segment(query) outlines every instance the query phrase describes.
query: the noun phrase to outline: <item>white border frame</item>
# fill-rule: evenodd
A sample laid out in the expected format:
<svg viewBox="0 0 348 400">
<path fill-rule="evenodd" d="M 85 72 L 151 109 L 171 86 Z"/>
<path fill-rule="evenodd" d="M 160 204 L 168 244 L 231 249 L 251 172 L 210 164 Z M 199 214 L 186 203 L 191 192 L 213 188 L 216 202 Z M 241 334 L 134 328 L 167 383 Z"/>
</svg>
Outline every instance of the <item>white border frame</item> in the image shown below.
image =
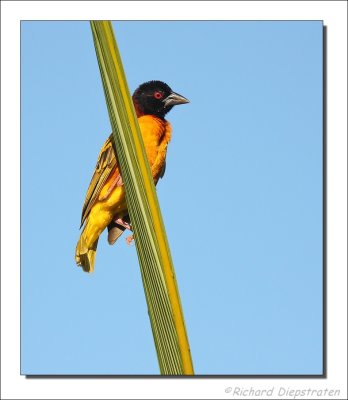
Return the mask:
<svg viewBox="0 0 348 400">
<path fill-rule="evenodd" d="M 1 155 L 1 264 L 2 268 L 1 295 L 1 334 L 2 399 L 110 399 L 123 398 L 179 399 L 250 398 L 250 394 L 235 396 L 225 388 L 238 387 L 246 389 L 269 390 L 269 396 L 253 396 L 253 398 L 279 398 L 278 389 L 282 387 L 297 390 L 313 389 L 318 390 L 340 390 L 340 395 L 334 399 L 346 399 L 347 351 L 347 138 L 347 1 L 175 1 L 171 2 L 157 1 L 116 1 L 1 1 Z M 27 379 L 20 375 L 19 363 L 20 357 L 19 339 L 20 335 L 20 264 L 19 243 L 20 221 L 19 217 L 20 203 L 20 108 L 20 20 L 60 20 L 114 19 L 147 20 L 177 19 L 182 20 L 227 20 L 289 20 L 293 19 L 322 20 L 328 28 L 327 45 L 327 203 L 327 327 L 328 346 L 327 379 L 210 379 L 132 379 L 128 378 L 102 379 Z M 296 398 L 324 398 L 329 396 L 300 396 Z M 281 399 L 295 398 L 292 394 Z"/>
</svg>

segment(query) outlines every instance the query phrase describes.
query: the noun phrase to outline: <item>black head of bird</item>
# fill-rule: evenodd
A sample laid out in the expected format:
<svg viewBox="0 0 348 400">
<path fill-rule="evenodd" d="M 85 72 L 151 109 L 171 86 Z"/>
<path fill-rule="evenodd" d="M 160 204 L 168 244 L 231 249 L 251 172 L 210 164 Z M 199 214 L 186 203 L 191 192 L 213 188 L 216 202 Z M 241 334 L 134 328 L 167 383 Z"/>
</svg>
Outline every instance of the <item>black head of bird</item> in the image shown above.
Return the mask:
<svg viewBox="0 0 348 400">
<path fill-rule="evenodd" d="M 154 115 L 163 118 L 165 114 L 169 112 L 175 105 L 189 103 L 189 100 L 175 92 L 165 83 L 160 81 L 150 81 L 140 85 L 133 94 L 133 100 L 138 116 L 145 115 Z"/>
</svg>

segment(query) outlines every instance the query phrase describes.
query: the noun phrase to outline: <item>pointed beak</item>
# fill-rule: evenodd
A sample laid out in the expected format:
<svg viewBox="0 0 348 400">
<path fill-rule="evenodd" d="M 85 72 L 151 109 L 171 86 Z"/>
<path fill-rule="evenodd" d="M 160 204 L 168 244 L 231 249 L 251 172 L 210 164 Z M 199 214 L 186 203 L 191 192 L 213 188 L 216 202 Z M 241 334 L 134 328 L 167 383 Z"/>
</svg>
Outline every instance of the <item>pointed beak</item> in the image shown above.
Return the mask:
<svg viewBox="0 0 348 400">
<path fill-rule="evenodd" d="M 165 107 L 170 106 L 172 106 L 182 104 L 189 103 L 189 100 L 186 98 L 174 92 L 172 92 L 169 96 L 164 99 L 164 101 Z"/>
</svg>

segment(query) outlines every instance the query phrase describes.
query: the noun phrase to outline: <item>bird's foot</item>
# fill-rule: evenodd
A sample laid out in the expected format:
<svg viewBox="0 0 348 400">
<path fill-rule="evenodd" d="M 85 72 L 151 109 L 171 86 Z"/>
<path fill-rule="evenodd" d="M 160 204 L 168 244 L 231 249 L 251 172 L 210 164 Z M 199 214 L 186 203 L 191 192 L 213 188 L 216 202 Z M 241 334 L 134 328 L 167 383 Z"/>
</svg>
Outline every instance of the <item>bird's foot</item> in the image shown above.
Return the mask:
<svg viewBox="0 0 348 400">
<path fill-rule="evenodd" d="M 134 235 L 131 235 L 127 237 L 126 240 L 127 245 L 131 245 L 133 243 L 134 239 Z"/>
<path fill-rule="evenodd" d="M 114 221 L 115 223 L 124 227 L 124 228 L 132 231 L 131 225 L 125 221 L 120 218 L 115 218 Z"/>
</svg>

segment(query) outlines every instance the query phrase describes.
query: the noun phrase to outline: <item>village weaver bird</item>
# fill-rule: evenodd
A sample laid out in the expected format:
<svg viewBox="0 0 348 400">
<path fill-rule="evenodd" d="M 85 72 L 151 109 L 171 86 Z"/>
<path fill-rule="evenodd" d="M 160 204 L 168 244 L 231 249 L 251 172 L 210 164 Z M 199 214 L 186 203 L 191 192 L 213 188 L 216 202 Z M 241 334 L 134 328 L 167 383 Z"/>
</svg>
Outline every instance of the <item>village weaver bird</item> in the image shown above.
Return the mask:
<svg viewBox="0 0 348 400">
<path fill-rule="evenodd" d="M 111 134 L 101 149 L 94 172 L 86 196 L 82 212 L 81 223 L 84 227 L 76 247 L 75 259 L 77 264 L 87 272 L 93 272 L 94 268 L 97 246 L 100 234 L 108 227 L 108 241 L 112 246 L 126 228 L 132 231 L 125 198 L 125 191 L 116 156 Z M 135 91 L 132 97 L 146 152 L 155 185 L 164 174 L 166 163 L 167 146 L 171 138 L 171 124 L 163 117 L 176 105 L 190 102 L 186 98 L 172 91 L 166 83 L 159 81 L 150 81 L 139 86 Z M 133 237 L 131 236 L 127 240 L 129 244 Z"/>
</svg>

